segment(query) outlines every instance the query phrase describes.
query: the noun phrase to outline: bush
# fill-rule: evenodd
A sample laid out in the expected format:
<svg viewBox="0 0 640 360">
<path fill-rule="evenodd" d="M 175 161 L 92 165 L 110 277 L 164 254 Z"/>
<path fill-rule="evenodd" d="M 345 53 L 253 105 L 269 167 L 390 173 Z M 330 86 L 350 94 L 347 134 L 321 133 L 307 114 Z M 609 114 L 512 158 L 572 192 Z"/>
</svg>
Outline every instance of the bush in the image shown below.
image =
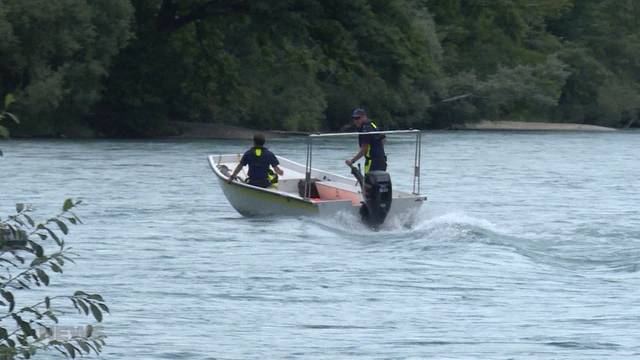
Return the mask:
<svg viewBox="0 0 640 360">
<path fill-rule="evenodd" d="M 35 222 L 32 217 L 33 207 L 22 204 L 16 204 L 16 213 L 0 220 L 0 306 L 4 311 L 0 316 L 0 359 L 28 359 L 39 351 L 56 350 L 71 358 L 93 352 L 98 354 L 105 343 L 104 336 L 95 334 L 94 328 L 88 324 L 84 329 L 84 333 L 76 334 L 65 339 L 59 339 L 54 336 L 54 330 L 61 312 L 57 310 L 58 303 L 64 300 L 69 301 L 80 314 L 91 315 L 100 323 L 103 318 L 103 313 L 110 311 L 101 295 L 76 291 L 73 295 L 55 296 L 47 296 L 40 301 L 24 305 L 20 295 L 35 287 L 48 287 L 53 273 L 62 274 L 64 265 L 73 262 L 74 255 L 67 246 L 62 236 L 68 234 L 70 225 L 81 224 L 80 219 L 72 210 L 82 202 L 67 199 L 58 215 L 39 223 Z"/>
</svg>

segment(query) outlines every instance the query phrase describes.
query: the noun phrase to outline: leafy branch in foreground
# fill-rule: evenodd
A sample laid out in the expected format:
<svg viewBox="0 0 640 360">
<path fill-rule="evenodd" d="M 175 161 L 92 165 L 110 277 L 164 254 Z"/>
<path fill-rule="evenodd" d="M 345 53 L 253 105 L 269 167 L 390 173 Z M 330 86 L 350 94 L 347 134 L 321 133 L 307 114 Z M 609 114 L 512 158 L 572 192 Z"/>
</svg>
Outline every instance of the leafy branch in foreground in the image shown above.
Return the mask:
<svg viewBox="0 0 640 360">
<path fill-rule="evenodd" d="M 16 204 L 16 213 L 0 220 L 0 310 L 0 360 L 30 358 L 38 351 L 56 350 L 68 357 L 93 353 L 99 354 L 105 342 L 103 336 L 96 333 L 91 325 L 86 326 L 83 332 L 74 334 L 65 338 L 60 338 L 54 334 L 61 312 L 53 305 L 66 300 L 71 303 L 80 314 L 93 316 L 97 322 L 102 322 L 104 312 L 109 313 L 109 309 L 101 295 L 77 291 L 72 295 L 46 297 L 41 301 L 28 305 L 21 305 L 18 295 L 35 287 L 47 287 L 50 283 L 50 276 L 54 273 L 63 273 L 63 267 L 76 256 L 66 244 L 63 237 L 69 233 L 69 225 L 82 224 L 81 220 L 72 210 L 82 202 L 66 199 L 59 215 L 38 223 L 31 216 L 33 209 L 30 205 Z"/>
</svg>

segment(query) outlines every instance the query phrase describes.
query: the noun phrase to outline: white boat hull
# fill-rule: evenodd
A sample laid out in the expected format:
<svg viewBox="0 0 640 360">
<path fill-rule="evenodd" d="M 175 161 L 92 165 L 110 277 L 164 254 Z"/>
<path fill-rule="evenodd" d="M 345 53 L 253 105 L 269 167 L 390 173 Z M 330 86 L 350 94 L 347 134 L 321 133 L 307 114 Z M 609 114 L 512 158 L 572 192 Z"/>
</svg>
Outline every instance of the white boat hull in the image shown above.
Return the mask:
<svg viewBox="0 0 640 360">
<path fill-rule="evenodd" d="M 304 166 L 284 158 L 277 157 L 285 175 L 280 177 L 278 188 L 261 188 L 246 184 L 240 181 L 228 182 L 228 171 L 233 170 L 239 161 L 241 154 L 232 155 L 209 155 L 209 163 L 217 177 L 225 196 L 234 209 L 244 216 L 333 216 L 339 213 L 350 213 L 358 215 L 362 199 L 359 188 L 353 179 L 318 170 L 312 168 L 311 177 L 317 180 L 316 184 L 320 196 L 315 198 L 306 198 L 299 195 L 298 188 L 298 182 L 304 179 Z M 400 219 L 403 223 L 412 222 L 415 215 L 426 198 L 419 195 L 394 191 L 390 212 L 387 217 Z"/>
</svg>

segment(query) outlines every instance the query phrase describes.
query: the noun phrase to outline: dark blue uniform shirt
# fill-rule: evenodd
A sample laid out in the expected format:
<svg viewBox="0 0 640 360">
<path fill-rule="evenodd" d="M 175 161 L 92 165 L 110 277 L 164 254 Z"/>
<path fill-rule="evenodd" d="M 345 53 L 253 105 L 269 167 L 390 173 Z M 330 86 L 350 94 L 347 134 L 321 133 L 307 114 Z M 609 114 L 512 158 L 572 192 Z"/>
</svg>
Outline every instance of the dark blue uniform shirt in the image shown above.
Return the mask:
<svg viewBox="0 0 640 360">
<path fill-rule="evenodd" d="M 253 147 L 244 153 L 240 162 L 241 166 L 248 165 L 249 167 L 248 175 L 249 179 L 249 184 L 262 187 L 269 187 L 271 184 L 268 178 L 268 171 L 271 166 L 277 166 L 279 162 L 274 154 L 266 148 L 262 147 Z"/>
<path fill-rule="evenodd" d="M 369 148 L 365 155 L 366 158 L 376 159 L 380 159 L 386 156 L 384 149 L 383 140 L 385 136 L 378 134 L 372 134 L 368 135 L 364 134 L 359 136 L 359 145 L 361 148 L 363 144 L 369 144 Z M 360 132 L 364 132 L 379 131 L 373 122 L 364 123 L 358 130 Z"/>
</svg>

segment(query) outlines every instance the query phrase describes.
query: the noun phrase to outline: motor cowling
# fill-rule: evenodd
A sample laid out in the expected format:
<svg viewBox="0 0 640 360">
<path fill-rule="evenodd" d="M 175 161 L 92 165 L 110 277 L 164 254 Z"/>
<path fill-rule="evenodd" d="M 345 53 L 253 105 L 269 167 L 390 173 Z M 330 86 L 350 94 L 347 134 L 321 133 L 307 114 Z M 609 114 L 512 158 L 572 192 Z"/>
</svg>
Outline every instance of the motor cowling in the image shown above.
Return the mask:
<svg viewBox="0 0 640 360">
<path fill-rule="evenodd" d="M 371 226 L 381 225 L 385 220 L 387 215 L 391 208 L 392 198 L 392 185 L 390 175 L 384 171 L 371 171 L 364 175 L 363 195 L 364 203 L 360 209 L 360 213 L 364 222 Z"/>
</svg>

